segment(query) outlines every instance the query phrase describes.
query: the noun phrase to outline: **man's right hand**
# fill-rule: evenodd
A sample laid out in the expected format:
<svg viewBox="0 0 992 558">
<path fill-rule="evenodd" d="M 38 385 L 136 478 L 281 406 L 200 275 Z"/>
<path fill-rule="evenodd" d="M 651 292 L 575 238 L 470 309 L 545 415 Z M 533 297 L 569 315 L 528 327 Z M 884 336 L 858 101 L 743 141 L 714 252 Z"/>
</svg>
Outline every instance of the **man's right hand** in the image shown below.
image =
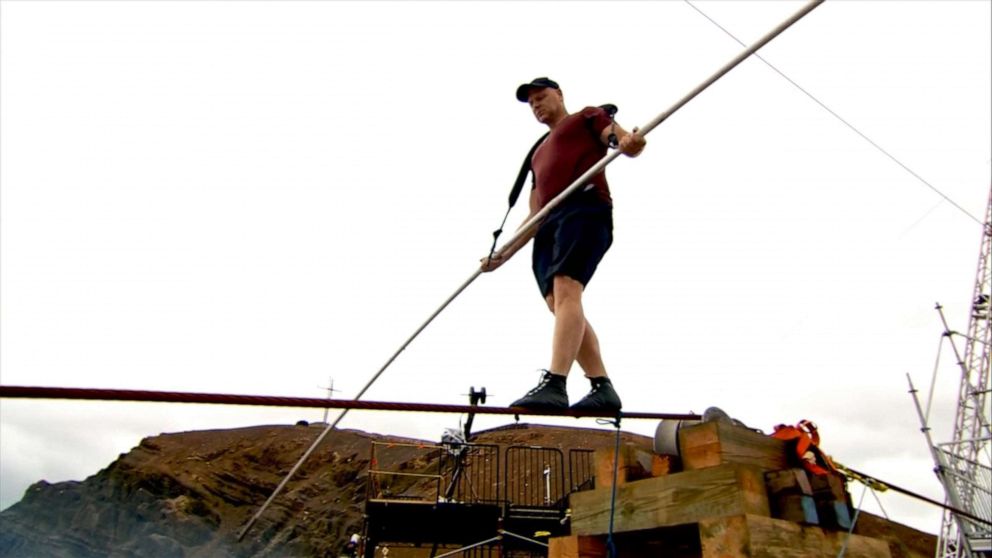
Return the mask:
<svg viewBox="0 0 992 558">
<path fill-rule="evenodd" d="M 489 256 L 485 257 L 480 260 L 480 269 L 484 272 L 490 272 L 499 268 L 507 260 L 501 254 L 495 254 L 490 258 Z"/>
</svg>

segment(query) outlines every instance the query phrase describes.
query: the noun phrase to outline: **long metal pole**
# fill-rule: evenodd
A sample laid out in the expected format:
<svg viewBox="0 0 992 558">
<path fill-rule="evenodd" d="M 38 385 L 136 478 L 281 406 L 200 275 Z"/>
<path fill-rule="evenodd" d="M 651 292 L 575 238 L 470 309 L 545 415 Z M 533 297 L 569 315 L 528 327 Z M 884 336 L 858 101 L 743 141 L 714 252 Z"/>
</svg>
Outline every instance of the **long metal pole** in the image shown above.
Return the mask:
<svg viewBox="0 0 992 558">
<path fill-rule="evenodd" d="M 750 46 L 666 110 L 638 129 L 637 134 L 643 137 L 704 90 L 762 47 L 825 1 L 813 0 Z M 605 167 L 620 155 L 620 150 L 613 150 L 584 173 L 517 230 L 515 234 L 500 247 L 496 254 L 500 255 L 510 246 L 532 231 L 549 213 L 575 191 L 586 184 L 590 178 L 603 171 Z M 414 332 L 397 350 L 375 374 L 354 399 L 359 399 L 413 340 L 456 298 L 483 272 L 477 267 L 473 272 Z M 346 414 L 348 410 L 343 410 L 332 424 L 328 425 L 244 528 L 239 536 L 240 541 L 257 520 L 330 430 L 336 427 Z"/>
</svg>

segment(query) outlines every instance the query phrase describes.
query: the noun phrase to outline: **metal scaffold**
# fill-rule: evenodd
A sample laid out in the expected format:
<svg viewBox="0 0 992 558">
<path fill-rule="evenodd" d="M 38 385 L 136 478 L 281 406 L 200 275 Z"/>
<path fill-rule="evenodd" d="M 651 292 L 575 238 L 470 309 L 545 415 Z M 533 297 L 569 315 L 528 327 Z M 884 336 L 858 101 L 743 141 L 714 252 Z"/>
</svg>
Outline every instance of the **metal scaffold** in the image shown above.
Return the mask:
<svg viewBox="0 0 992 558">
<path fill-rule="evenodd" d="M 950 329 L 941 306 L 936 305 L 944 327 L 943 340 L 949 341 L 961 373 L 955 418 L 951 440 L 943 443 L 933 443 L 928 422 L 929 408 L 925 414 L 911 385 L 917 408 L 935 465 L 935 471 L 944 488 L 946 500 L 951 506 L 968 512 L 972 517 L 944 510 L 936 556 L 940 558 L 992 557 L 992 529 L 988 522 L 992 517 L 992 431 L 990 427 L 990 347 L 992 341 L 990 271 L 992 262 L 992 197 L 991 192 L 986 212 L 976 278 L 970 310 L 968 331 L 964 335 Z M 955 336 L 966 338 L 963 356 L 955 343 Z M 985 522 L 974 521 L 973 517 L 983 518 Z"/>
</svg>

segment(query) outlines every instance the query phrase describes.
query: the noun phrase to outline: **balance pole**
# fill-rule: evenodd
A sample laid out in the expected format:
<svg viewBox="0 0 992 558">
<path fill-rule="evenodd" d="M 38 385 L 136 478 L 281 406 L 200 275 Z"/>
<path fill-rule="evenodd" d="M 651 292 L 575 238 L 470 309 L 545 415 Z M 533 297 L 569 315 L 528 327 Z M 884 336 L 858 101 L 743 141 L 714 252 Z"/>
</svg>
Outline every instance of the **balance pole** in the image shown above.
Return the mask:
<svg viewBox="0 0 992 558">
<path fill-rule="evenodd" d="M 794 14 L 767 33 L 666 110 L 638 129 L 637 134 L 643 137 L 732 69 L 825 1 L 823 0 L 812 0 Z M 496 255 L 502 254 L 506 249 L 536 228 L 547 215 L 571 194 L 586 184 L 589 179 L 600 172 L 621 154 L 620 150 L 613 150 L 584 173 L 517 230 L 515 234 L 500 247 Z M 482 269 L 477 267 L 473 273 L 434 311 L 390 357 L 353 399 L 359 400 L 371 386 L 406 348 L 444 309 L 481 275 Z M 344 409 L 333 422 L 326 427 L 242 530 L 238 537 L 240 541 L 331 430 L 335 428 L 347 413 L 349 409 Z"/>
</svg>

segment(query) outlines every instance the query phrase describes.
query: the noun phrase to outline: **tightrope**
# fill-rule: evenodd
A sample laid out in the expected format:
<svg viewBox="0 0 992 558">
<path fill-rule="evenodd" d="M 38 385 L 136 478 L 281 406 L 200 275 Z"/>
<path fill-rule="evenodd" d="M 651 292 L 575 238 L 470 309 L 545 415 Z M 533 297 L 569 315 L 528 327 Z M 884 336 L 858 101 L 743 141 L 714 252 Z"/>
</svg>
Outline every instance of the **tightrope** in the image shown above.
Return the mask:
<svg viewBox="0 0 992 558">
<path fill-rule="evenodd" d="M 542 410 L 527 409 L 516 407 L 485 407 L 481 406 L 351 400 L 274 396 L 111 389 L 15 386 L 0 386 L 0 398 L 53 399 L 119 401 L 200 404 L 209 404 L 342 409 L 349 410 L 484 414 L 499 415 L 512 415 L 617 418 L 617 412 L 606 411 Z M 620 418 L 633 419 L 645 419 L 702 420 L 700 415 L 687 413 L 620 412 Z"/>
</svg>

